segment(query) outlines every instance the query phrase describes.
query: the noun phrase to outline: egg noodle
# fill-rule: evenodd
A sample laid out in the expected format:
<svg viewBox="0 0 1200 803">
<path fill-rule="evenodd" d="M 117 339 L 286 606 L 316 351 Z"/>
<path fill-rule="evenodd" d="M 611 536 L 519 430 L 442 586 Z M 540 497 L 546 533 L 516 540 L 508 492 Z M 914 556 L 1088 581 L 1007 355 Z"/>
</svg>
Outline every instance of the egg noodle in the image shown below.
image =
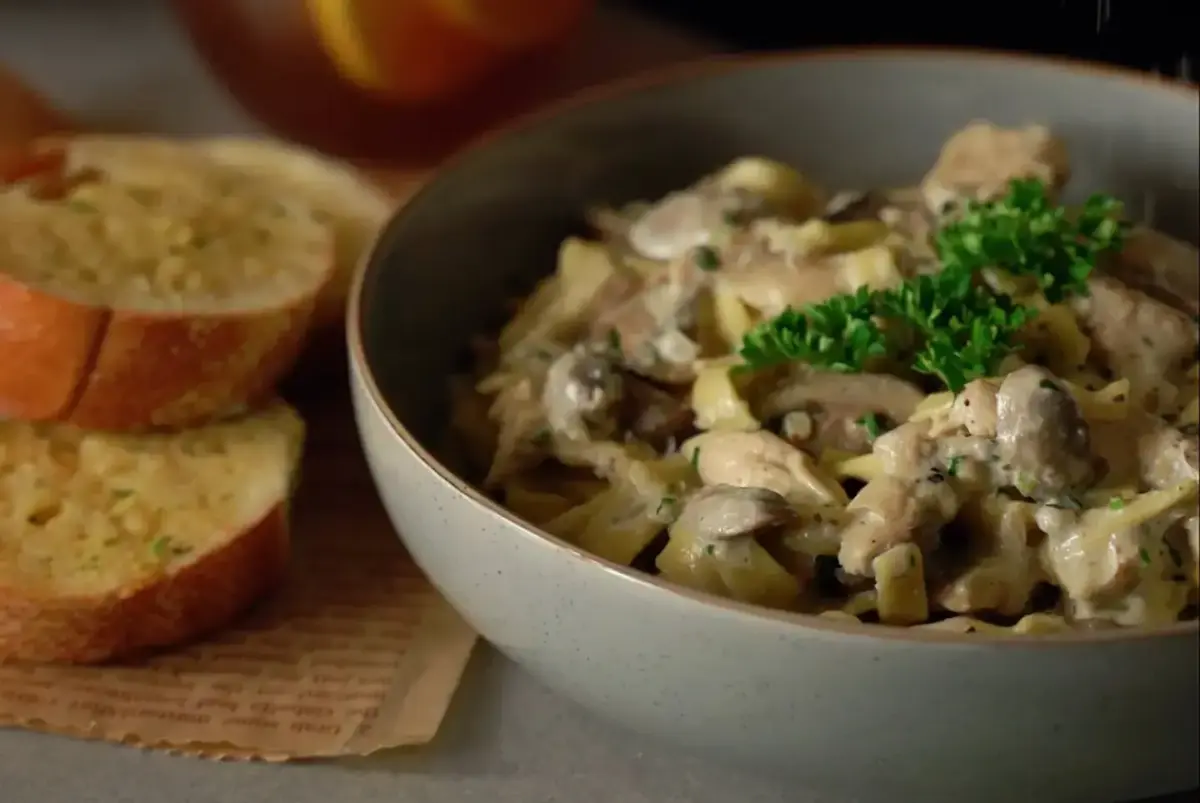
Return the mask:
<svg viewBox="0 0 1200 803">
<path fill-rule="evenodd" d="M 753 604 L 855 621 L 950 630 L 1037 634 L 1081 628 L 1160 625 L 1195 616 L 1199 576 L 1197 301 L 1150 290 L 1146 277 L 1197 270 L 1196 248 L 1123 221 L 1119 203 L 1099 195 L 1078 209 L 1062 207 L 1056 198 L 1070 175 L 1065 147 L 1042 126 L 1006 130 L 979 121 L 954 134 L 919 187 L 830 195 L 791 167 L 761 158 L 744 158 L 658 201 L 590 212 L 593 238 L 569 238 L 560 247 L 557 270 L 521 301 L 500 334 L 477 343 L 475 373 L 455 379 L 452 429 L 457 444 L 488 492 L 530 523 L 589 552 L 700 591 Z"/>
</svg>

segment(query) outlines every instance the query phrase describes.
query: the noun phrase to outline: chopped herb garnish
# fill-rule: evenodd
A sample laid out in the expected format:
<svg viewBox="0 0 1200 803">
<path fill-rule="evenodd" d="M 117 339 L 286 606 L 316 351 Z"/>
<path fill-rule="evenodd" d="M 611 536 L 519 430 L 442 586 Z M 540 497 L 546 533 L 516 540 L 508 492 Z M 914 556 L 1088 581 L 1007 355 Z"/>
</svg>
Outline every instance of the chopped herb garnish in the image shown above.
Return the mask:
<svg viewBox="0 0 1200 803">
<path fill-rule="evenodd" d="M 739 353 L 750 369 L 799 360 L 830 371 L 857 372 L 869 370 L 880 362 L 910 360 L 915 371 L 937 377 L 955 393 L 973 379 L 993 374 L 1016 346 L 1016 335 L 1037 314 L 1035 309 L 1022 306 L 976 279 L 982 268 L 996 268 L 1017 277 L 1031 277 L 1051 304 L 1088 291 L 1086 282 L 1099 254 L 1119 248 L 1124 231 L 1116 199 L 1094 195 L 1075 218 L 1049 201 L 1043 184 L 1035 180 L 1014 180 L 1007 195 L 996 202 L 968 204 L 960 218 L 940 229 L 935 240 L 943 270 L 935 274 L 918 276 L 893 289 L 873 292 L 866 288 L 800 309 L 790 309 L 754 328 L 744 339 Z"/>
<path fill-rule="evenodd" d="M 677 501 L 673 496 L 663 496 L 656 510 L 656 515 L 661 515 L 665 512 L 672 512 Z"/>
<path fill-rule="evenodd" d="M 960 218 L 943 227 L 936 235 L 936 248 L 944 268 L 969 274 L 988 267 L 998 268 L 1015 277 L 1032 277 L 1048 301 L 1054 305 L 1072 295 L 1087 295 L 1087 280 L 1100 254 L 1119 248 L 1126 228 L 1120 219 L 1121 205 L 1114 197 L 1096 194 L 1090 197 L 1076 216 L 1072 216 L 1067 208 L 1053 204 L 1043 183 L 1035 179 L 1013 180 L 1006 196 L 996 202 L 967 204 Z"/>
<path fill-rule="evenodd" d="M 610 349 L 618 355 L 622 353 L 622 343 L 619 331 L 615 329 L 610 329 L 608 333 L 608 342 Z"/>
<path fill-rule="evenodd" d="M 1046 390 L 1053 391 L 1059 391 L 1060 387 L 1051 380 L 1045 379 L 1039 382 L 1039 388 Z"/>
<path fill-rule="evenodd" d="M 1113 510 L 1122 510 L 1125 506 L 1125 499 L 1115 496 L 1109 500 L 1108 507 Z"/>
<path fill-rule="evenodd" d="M 1144 548 L 1140 548 L 1138 553 L 1140 558 L 1143 565 L 1149 565 L 1151 562 L 1151 557 L 1149 552 Z"/>
<path fill-rule="evenodd" d="M 869 441 L 873 442 L 881 433 L 881 427 L 875 412 L 869 412 L 860 418 L 858 422 L 866 431 Z"/>
<path fill-rule="evenodd" d="M 837 296 L 822 304 L 806 306 L 803 310 L 787 309 L 774 319 L 759 324 L 745 336 L 739 353 L 749 367 L 759 368 L 792 361 L 803 361 L 829 370 L 847 373 L 862 371 L 871 359 L 886 356 L 890 350 L 885 336 L 873 319 L 878 298 L 865 287 L 852 294 Z"/>
<path fill-rule="evenodd" d="M 134 493 L 133 489 L 117 488 L 112 491 L 113 496 L 117 499 L 124 499 L 130 497 Z"/>
<path fill-rule="evenodd" d="M 700 450 L 697 446 L 692 452 L 690 460 L 691 465 L 693 469 L 698 472 L 698 468 L 700 455 Z"/>
<path fill-rule="evenodd" d="M 960 465 L 965 458 L 960 455 L 955 455 L 950 458 L 948 462 L 946 472 L 948 476 L 953 477 L 957 476 Z"/>
<path fill-rule="evenodd" d="M 163 558 L 167 556 L 170 551 L 171 543 L 170 538 L 165 536 L 155 539 L 151 545 L 151 550 L 154 556 L 158 558 Z"/>
<path fill-rule="evenodd" d="M 719 269 L 721 262 L 720 257 L 716 250 L 708 246 L 701 246 L 695 249 L 694 256 L 697 267 L 705 271 L 713 271 Z"/>
<path fill-rule="evenodd" d="M 715 553 L 715 545 L 711 544 L 704 545 L 704 554 L 711 556 Z"/>
</svg>

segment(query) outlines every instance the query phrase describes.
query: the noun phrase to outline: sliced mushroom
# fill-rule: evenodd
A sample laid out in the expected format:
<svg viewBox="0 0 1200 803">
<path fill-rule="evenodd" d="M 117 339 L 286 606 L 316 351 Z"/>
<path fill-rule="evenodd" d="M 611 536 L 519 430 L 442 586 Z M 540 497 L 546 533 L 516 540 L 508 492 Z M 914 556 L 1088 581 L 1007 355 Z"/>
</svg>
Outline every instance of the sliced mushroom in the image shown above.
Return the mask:
<svg viewBox="0 0 1200 803">
<path fill-rule="evenodd" d="M 611 437 L 616 428 L 615 409 L 622 396 L 623 388 L 622 378 L 610 353 L 593 346 L 583 344 L 562 355 L 549 368 L 542 391 L 541 400 L 547 421 L 554 435 L 570 441 L 602 440 Z"/>
<path fill-rule="evenodd" d="M 833 451 L 851 454 L 868 454 L 872 449 L 872 444 L 875 436 L 866 424 L 867 416 L 875 414 L 874 410 L 843 405 L 814 405 L 803 411 L 795 411 L 785 414 L 781 420 L 780 433 L 792 444 L 813 454 L 820 455 L 828 451 Z M 889 421 L 880 421 L 880 426 L 886 428 L 891 425 Z"/>
<path fill-rule="evenodd" d="M 633 375 L 627 375 L 624 380 L 625 394 L 621 418 L 628 433 L 637 440 L 646 442 L 659 451 L 667 450 L 693 431 L 693 412 L 686 400 Z"/>
<path fill-rule="evenodd" d="M 1089 428 L 1073 395 L 1047 370 L 1038 366 L 1025 366 L 1005 376 L 997 394 L 997 445 L 999 458 L 1013 475 L 1015 487 L 1025 496 L 1044 501 L 1056 501 L 1089 487 L 1095 476 L 1096 460 L 1091 448 Z"/>
<path fill-rule="evenodd" d="M 762 488 L 718 485 L 702 489 L 689 497 L 678 517 L 670 527 L 668 542 L 655 562 L 663 577 L 686 586 L 747 602 L 781 608 L 794 607 L 808 574 L 797 574 L 781 565 L 759 541 L 777 536 L 797 520 L 792 509 L 780 495 Z"/>
<path fill-rule="evenodd" d="M 652 259 L 670 260 L 682 257 L 694 248 L 715 245 L 735 227 L 760 216 L 775 214 L 792 219 L 802 220 L 820 213 L 823 201 L 821 191 L 789 166 L 765 158 L 747 157 L 736 161 L 685 190 L 671 194 L 654 204 L 634 221 L 628 231 L 628 239 L 634 250 Z"/>
<path fill-rule="evenodd" d="M 793 373 L 765 396 L 761 403 L 760 416 L 765 419 L 775 418 L 792 411 L 816 405 L 828 408 L 847 408 L 881 414 L 893 422 L 905 422 L 925 398 L 925 394 L 914 385 L 898 377 L 882 374 L 847 374 L 802 370 Z"/>
<path fill-rule="evenodd" d="M 688 498 L 676 522 L 677 526 L 687 529 L 702 543 L 713 543 L 748 536 L 761 536 L 768 532 L 778 530 L 797 523 L 798 519 L 793 509 L 784 497 L 773 491 L 764 488 L 722 485 L 704 487 Z"/>
</svg>

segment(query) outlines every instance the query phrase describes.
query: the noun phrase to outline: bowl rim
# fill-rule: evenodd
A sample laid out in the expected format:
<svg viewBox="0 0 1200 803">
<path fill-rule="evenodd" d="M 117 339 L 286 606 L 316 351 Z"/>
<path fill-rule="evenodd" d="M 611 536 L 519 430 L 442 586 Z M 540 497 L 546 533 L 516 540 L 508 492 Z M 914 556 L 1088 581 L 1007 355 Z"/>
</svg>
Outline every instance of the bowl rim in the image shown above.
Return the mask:
<svg viewBox="0 0 1200 803">
<path fill-rule="evenodd" d="M 668 594 L 716 613 L 744 620 L 746 624 L 773 625 L 787 632 L 813 631 L 821 635 L 923 644 L 1024 647 L 1078 646 L 1168 638 L 1194 638 L 1200 634 L 1200 620 L 1149 627 L 1032 635 L 988 632 L 963 633 L 866 623 L 850 623 L 809 613 L 779 610 L 737 601 L 670 583 L 660 578 L 587 552 L 521 518 L 462 478 L 426 449 L 393 411 L 377 383 L 364 346 L 363 291 L 367 274 L 377 265 L 390 231 L 443 171 L 449 171 L 499 140 L 517 135 L 569 111 L 599 103 L 615 101 L 628 94 L 746 70 L 765 65 L 820 61 L 942 57 L 978 63 L 1014 63 L 1100 77 L 1200 102 L 1200 85 L 1109 64 L 1049 55 L 1036 55 L 968 47 L 869 45 L 749 54 L 719 54 L 684 61 L 594 86 L 524 114 L 483 133 L 439 165 L 392 214 L 358 264 L 353 277 L 346 313 L 346 339 L 353 377 L 398 442 L 422 464 L 422 468 L 453 490 L 461 501 L 506 525 L 522 537 L 652 594 Z"/>
</svg>

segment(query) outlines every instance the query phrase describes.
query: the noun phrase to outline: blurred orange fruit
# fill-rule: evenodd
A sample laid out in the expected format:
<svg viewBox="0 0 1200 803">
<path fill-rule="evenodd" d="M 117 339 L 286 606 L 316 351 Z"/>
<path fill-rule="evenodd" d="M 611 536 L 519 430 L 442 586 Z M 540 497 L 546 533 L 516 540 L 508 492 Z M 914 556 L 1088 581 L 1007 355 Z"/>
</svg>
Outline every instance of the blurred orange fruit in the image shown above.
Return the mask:
<svg viewBox="0 0 1200 803">
<path fill-rule="evenodd" d="M 576 22 L 591 4 L 586 0 L 305 0 L 320 45 L 344 77 L 365 90 L 399 100 L 421 102 L 452 93 L 479 79 L 508 52 L 534 46 L 554 39 Z"/>
</svg>

